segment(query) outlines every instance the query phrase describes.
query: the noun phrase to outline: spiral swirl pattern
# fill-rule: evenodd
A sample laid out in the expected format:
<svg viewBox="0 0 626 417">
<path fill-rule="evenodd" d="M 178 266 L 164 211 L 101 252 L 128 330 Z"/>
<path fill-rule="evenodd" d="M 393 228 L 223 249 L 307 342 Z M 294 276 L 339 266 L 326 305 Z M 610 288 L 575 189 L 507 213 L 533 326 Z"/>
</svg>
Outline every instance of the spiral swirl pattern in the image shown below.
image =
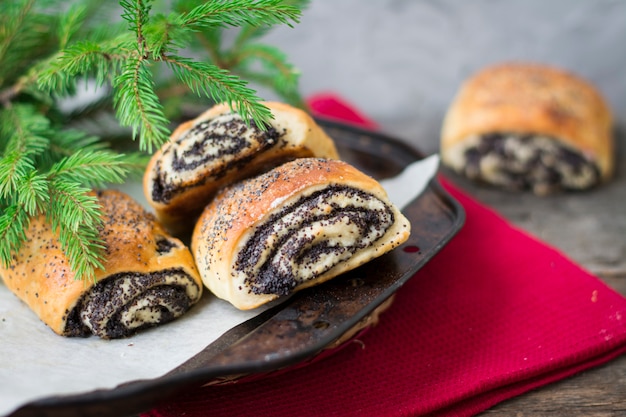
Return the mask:
<svg viewBox="0 0 626 417">
<path fill-rule="evenodd" d="M 287 295 L 298 285 L 322 275 L 338 264 L 350 258 L 358 251 L 370 246 L 385 234 L 387 230 L 394 222 L 394 214 L 390 207 L 378 198 L 361 190 L 342 186 L 336 186 L 327 188 L 305 197 L 272 216 L 260 226 L 239 253 L 234 269 L 246 275 L 245 282 L 254 294 L 268 294 Z"/>
<path fill-rule="evenodd" d="M 169 270 L 151 274 L 133 273 L 122 273 L 108 278 L 99 282 L 85 295 L 71 312 L 67 322 L 67 334 L 73 336 L 85 336 L 93 334 L 105 339 L 127 337 L 143 329 L 167 323 L 183 315 L 199 297 L 199 287 L 190 276 L 179 270 Z"/>
<path fill-rule="evenodd" d="M 195 226 L 191 243 L 196 264 L 205 286 L 216 296 L 243 310 L 251 309 L 301 290 L 321 284 L 387 253 L 406 241 L 410 235 L 411 226 L 409 221 L 389 199 L 381 184 L 371 177 L 343 161 L 320 158 L 299 158 L 279 166 L 265 173 L 223 189 L 205 209 Z"/>
<path fill-rule="evenodd" d="M 155 175 L 151 192 L 153 201 L 166 203 L 189 187 L 194 187 L 221 177 L 231 170 L 251 159 L 257 154 L 265 151 L 278 143 L 280 135 L 276 129 L 269 127 L 265 130 L 260 129 L 252 120 L 247 124 L 237 113 L 228 113 L 197 123 L 175 140 L 165 145 L 162 150 L 162 154 L 155 167 Z"/>
</svg>

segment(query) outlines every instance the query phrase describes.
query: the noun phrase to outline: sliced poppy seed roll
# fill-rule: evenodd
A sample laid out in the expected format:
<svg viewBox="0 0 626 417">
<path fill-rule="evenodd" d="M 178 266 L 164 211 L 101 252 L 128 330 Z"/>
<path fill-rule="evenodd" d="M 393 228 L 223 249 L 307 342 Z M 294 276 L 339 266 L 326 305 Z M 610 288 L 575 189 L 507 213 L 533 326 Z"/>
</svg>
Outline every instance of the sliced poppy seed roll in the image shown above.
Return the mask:
<svg viewBox="0 0 626 417">
<path fill-rule="evenodd" d="M 299 290 L 324 282 L 390 251 L 408 239 L 410 232 L 410 223 L 388 199 L 385 191 L 377 181 L 343 161 L 305 158 L 289 162 L 255 178 L 249 179 L 225 189 L 205 210 L 198 221 L 192 237 L 192 250 L 205 285 L 217 296 L 228 301 L 240 309 L 250 309 Z"/>
<path fill-rule="evenodd" d="M 99 233 L 105 243 L 105 261 L 102 269 L 96 270 L 95 281 L 76 280 L 58 238 L 42 215 L 31 220 L 25 242 L 9 267 L 0 269 L 0 273 L 6 286 L 21 299 L 57 334 L 65 336 L 88 336 L 92 334 L 105 339 L 127 337 L 143 329 L 167 323 L 181 316 L 200 299 L 204 288 L 189 249 L 180 241 L 168 235 L 148 212 L 127 195 L 118 191 L 108 190 L 96 193 L 104 214 L 104 224 Z"/>
<path fill-rule="evenodd" d="M 442 128 L 441 151 L 443 164 L 474 180 L 491 184 L 510 190 L 531 190 L 540 196 L 561 190 L 585 190 L 611 178 L 614 167 L 614 146 L 612 134 L 612 117 L 609 107 L 597 90 L 585 80 L 561 70 L 535 64 L 509 63 L 486 68 L 472 77 L 463 85 L 449 109 Z"/>
<path fill-rule="evenodd" d="M 195 220 L 219 189 L 226 185 L 263 172 L 292 159 L 306 157 L 339 158 L 334 143 L 307 113 L 283 103 L 266 102 L 274 117 L 264 131 L 251 120 L 247 123 L 226 104 L 218 104 L 195 119 L 181 125 L 172 133 L 171 138 L 151 159 L 144 176 L 144 193 L 149 203 L 155 210 L 158 218 L 173 233 L 182 234 L 192 229 Z"/>
</svg>

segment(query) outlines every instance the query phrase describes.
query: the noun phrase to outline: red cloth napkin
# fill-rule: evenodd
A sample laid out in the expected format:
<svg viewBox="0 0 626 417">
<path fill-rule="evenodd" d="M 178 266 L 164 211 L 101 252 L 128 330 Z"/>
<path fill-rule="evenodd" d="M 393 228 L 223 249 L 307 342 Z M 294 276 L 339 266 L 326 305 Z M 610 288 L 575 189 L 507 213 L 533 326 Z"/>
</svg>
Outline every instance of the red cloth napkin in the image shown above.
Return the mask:
<svg viewBox="0 0 626 417">
<path fill-rule="evenodd" d="M 200 388 L 161 405 L 143 416 L 317 416 L 472 416 L 501 401 L 608 361 L 626 352 L 626 300 L 559 252 L 510 224 L 492 210 L 480 204 L 442 178 L 442 183 L 466 210 L 467 222 L 457 236 L 398 292 L 394 303 L 374 329 L 360 336 L 360 343 L 353 343 L 321 361 L 280 374 L 251 382 Z M 338 116 L 372 127 L 373 123 L 333 96 L 321 95 L 310 101 L 312 111 L 319 116 Z"/>
</svg>

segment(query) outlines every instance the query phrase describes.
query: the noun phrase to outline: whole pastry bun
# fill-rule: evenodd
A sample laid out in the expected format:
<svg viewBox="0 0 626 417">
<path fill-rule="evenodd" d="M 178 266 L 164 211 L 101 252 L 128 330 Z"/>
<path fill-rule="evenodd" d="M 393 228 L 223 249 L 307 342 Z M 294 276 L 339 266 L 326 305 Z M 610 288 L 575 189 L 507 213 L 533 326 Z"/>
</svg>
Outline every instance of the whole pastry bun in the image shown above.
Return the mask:
<svg viewBox="0 0 626 417">
<path fill-rule="evenodd" d="M 578 190 L 590 188 L 610 178 L 614 169 L 614 146 L 612 134 L 612 116 L 608 105 L 594 86 L 577 76 L 559 69 L 537 64 L 512 62 L 487 67 L 469 78 L 462 86 L 450 106 L 443 123 L 441 135 L 441 153 L 443 163 L 469 178 L 514 190 L 531 189 L 539 195 L 559 190 Z"/>
<path fill-rule="evenodd" d="M 192 251 L 203 281 L 211 292 L 239 309 L 248 310 L 303 289 L 325 282 L 389 252 L 407 240 L 410 233 L 410 222 L 388 198 L 385 190 L 376 180 L 343 161 L 314 158 L 301 158 L 286 163 L 256 177 L 245 180 L 222 190 L 205 209 L 196 225 L 192 238 Z"/>
</svg>

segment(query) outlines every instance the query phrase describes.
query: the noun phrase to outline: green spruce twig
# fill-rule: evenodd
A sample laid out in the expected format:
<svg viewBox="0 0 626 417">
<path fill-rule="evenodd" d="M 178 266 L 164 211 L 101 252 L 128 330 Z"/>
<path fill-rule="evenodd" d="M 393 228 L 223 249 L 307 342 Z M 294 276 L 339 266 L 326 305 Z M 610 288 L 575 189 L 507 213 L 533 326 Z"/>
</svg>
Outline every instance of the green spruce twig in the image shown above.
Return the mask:
<svg viewBox="0 0 626 417">
<path fill-rule="evenodd" d="M 270 28 L 265 25 L 256 25 L 248 23 L 242 23 L 238 30 L 231 45 L 225 46 L 223 33 L 226 29 L 220 26 L 211 27 L 201 32 L 197 32 L 188 46 L 197 53 L 206 53 L 213 63 L 222 68 L 226 68 L 245 79 L 270 88 L 278 94 L 282 99 L 291 104 L 306 109 L 306 103 L 302 98 L 298 89 L 300 73 L 298 69 L 288 61 L 287 56 L 276 47 L 258 42 L 267 34 Z M 308 6 L 309 0 L 288 0 L 281 2 L 283 7 L 290 6 L 300 10 L 304 9 Z M 194 4 L 199 2 L 191 0 L 181 4 L 183 5 Z"/>
<path fill-rule="evenodd" d="M 227 102 L 246 119 L 264 127 L 271 115 L 256 94 L 234 70 L 274 87 L 278 93 L 296 97 L 294 78 L 288 78 L 297 72 L 276 49 L 250 45 L 273 25 L 298 23 L 303 2 L 268 0 L 175 0 L 169 3 L 147 0 L 121 0 L 118 5 L 97 0 L 67 2 L 58 0 L 3 0 L 3 12 L 0 16 L 0 173 L 0 261 L 7 267 L 23 243 L 31 218 L 43 215 L 57 235 L 78 279 L 93 279 L 96 268 L 102 267 L 104 247 L 98 231 L 102 224 L 101 210 L 92 189 L 122 182 L 131 174 L 141 175 L 149 154 L 168 139 L 175 109 L 193 95 L 214 102 Z M 140 152 L 123 153 L 118 150 L 132 148 L 125 143 L 107 141 L 88 132 L 75 130 L 71 126 L 89 126 L 79 119 L 98 120 L 100 114 L 114 114 L 118 125 L 128 129 L 126 138 L 136 140 Z M 102 94 L 81 108 L 65 112 L 59 103 L 75 97 L 86 79 Z M 222 31 L 241 27 L 240 39 L 228 49 L 222 46 Z M 264 56 L 263 74 L 257 74 L 251 65 L 252 58 Z M 119 22 L 109 21 L 117 15 Z"/>
</svg>

